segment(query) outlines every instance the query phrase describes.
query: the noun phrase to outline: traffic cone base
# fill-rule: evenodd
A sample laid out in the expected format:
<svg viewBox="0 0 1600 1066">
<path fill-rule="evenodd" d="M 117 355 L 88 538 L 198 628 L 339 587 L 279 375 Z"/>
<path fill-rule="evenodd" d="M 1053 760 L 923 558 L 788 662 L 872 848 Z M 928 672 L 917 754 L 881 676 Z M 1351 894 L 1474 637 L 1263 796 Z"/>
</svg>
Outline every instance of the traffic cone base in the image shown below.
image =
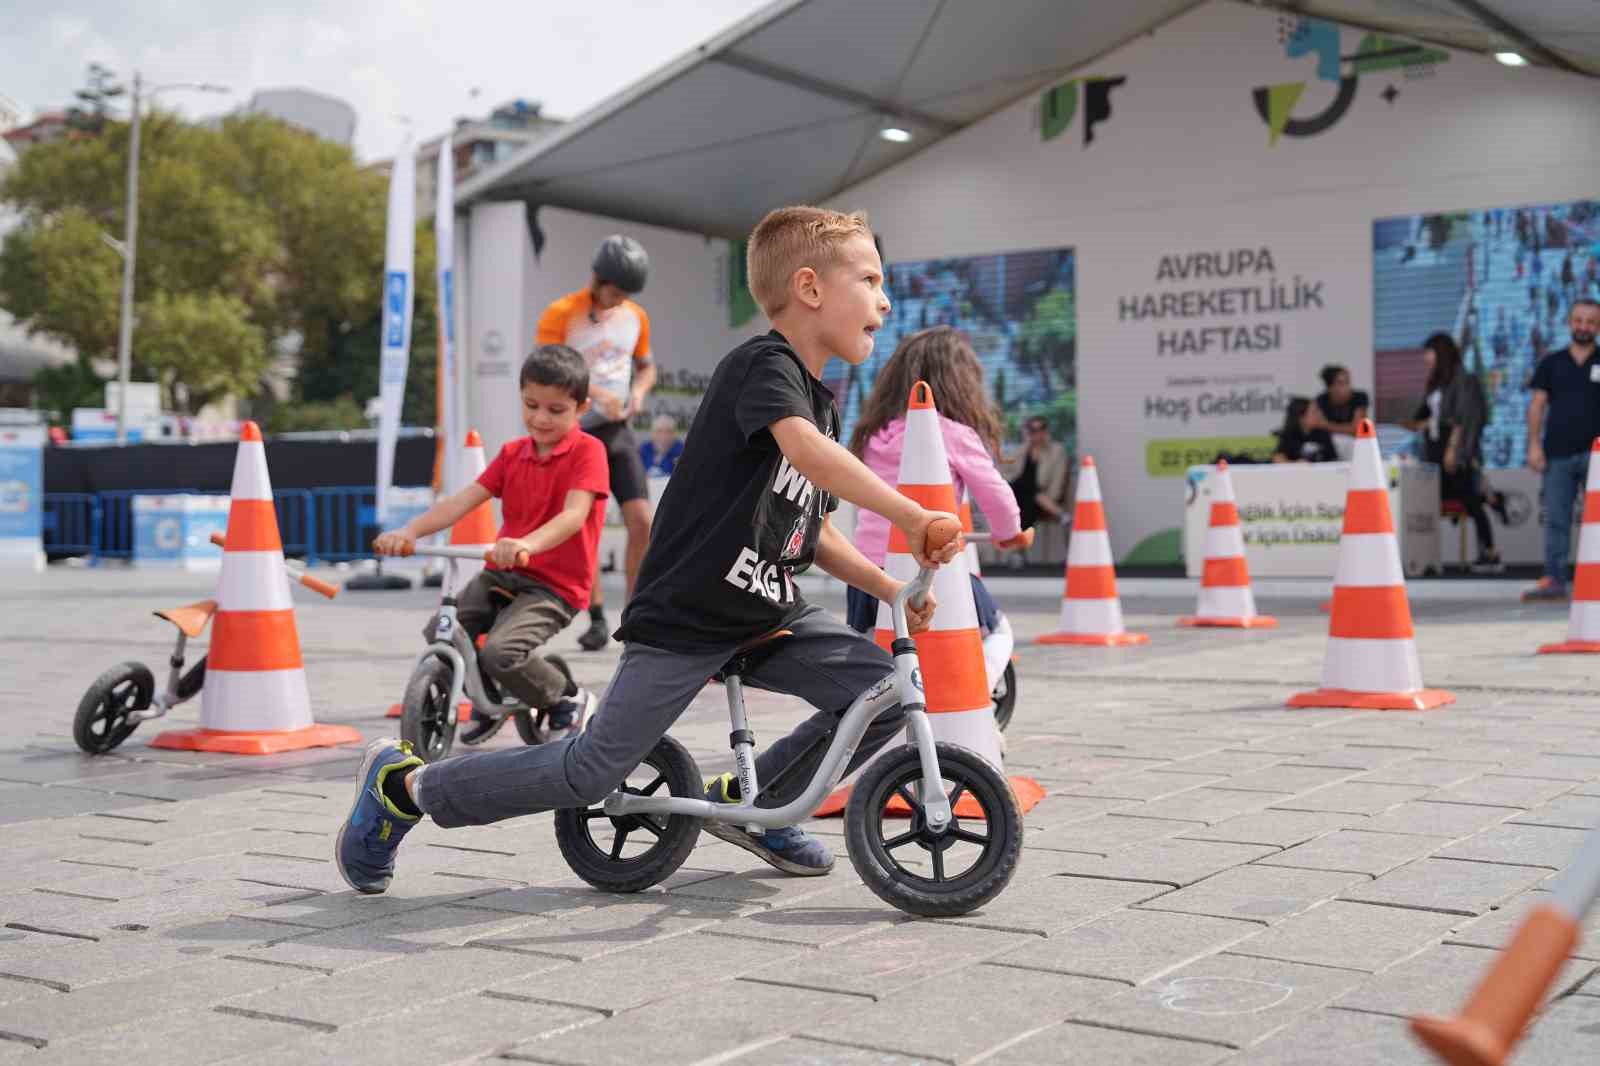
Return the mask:
<svg viewBox="0 0 1600 1066">
<path fill-rule="evenodd" d="M 1558 973 L 1579 942 L 1580 924 L 1557 907 L 1545 904 L 1533 910 L 1473 993 L 1459 1017 L 1449 1017 L 1415 1016 L 1410 1023 L 1414 1034 L 1451 1066 L 1502 1066 Z"/>
<path fill-rule="evenodd" d="M 1149 643 L 1149 636 L 1143 633 L 1133 632 L 1125 632 L 1105 634 L 1092 634 L 1056 632 L 1042 635 L 1036 638 L 1035 643 L 1041 645 L 1117 646 L 1143 645 Z"/>
<path fill-rule="evenodd" d="M 1026 813 L 1039 803 L 1046 795 L 1044 788 L 1033 777 L 1011 776 L 1006 779 L 1022 813 Z M 841 816 L 846 808 L 853 786 L 845 785 L 835 790 L 811 816 L 818 818 Z M 982 819 L 983 811 L 976 798 L 969 793 L 958 800 L 953 809 L 956 816 L 971 819 Z M 891 798 L 885 806 L 883 813 L 900 817 L 910 816 L 910 808 L 897 796 Z"/>
<path fill-rule="evenodd" d="M 1181 617 L 1177 624 L 1185 627 L 1252 628 L 1274 628 L 1279 624 L 1275 617 L 1258 615 L 1249 617 Z"/>
<path fill-rule="evenodd" d="M 1291 708 L 1346 708 L 1350 709 L 1418 711 L 1434 709 L 1455 702 L 1452 692 L 1424 688 L 1408 692 L 1364 692 L 1342 689 L 1318 689 L 1293 695 L 1286 703 Z"/>
<path fill-rule="evenodd" d="M 361 743 L 365 738 L 356 728 L 340 725 L 315 724 L 301 729 L 286 731 L 228 731 L 203 728 L 162 732 L 149 743 L 152 748 L 250 755 L 267 755 L 318 747 L 329 747 L 352 743 Z M 212 682 L 208 675 L 207 684 Z"/>
<path fill-rule="evenodd" d="M 464 700 L 459 702 L 457 711 L 459 722 L 470 718 L 473 709 L 470 701 Z M 398 703 L 390 705 L 385 715 L 386 718 L 398 718 L 403 716 L 402 704 Z"/>
<path fill-rule="evenodd" d="M 1543 645 L 1538 650 L 1538 654 L 1600 654 L 1600 642 L 1588 641 L 1567 641 L 1559 643 Z"/>
</svg>

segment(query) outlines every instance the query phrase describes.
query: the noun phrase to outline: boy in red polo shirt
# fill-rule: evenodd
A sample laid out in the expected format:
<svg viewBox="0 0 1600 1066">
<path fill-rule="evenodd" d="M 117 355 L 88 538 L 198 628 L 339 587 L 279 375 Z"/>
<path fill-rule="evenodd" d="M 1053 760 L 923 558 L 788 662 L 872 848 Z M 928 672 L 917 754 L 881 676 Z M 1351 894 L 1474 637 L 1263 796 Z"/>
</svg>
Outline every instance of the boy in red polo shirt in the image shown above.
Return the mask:
<svg viewBox="0 0 1600 1066">
<path fill-rule="evenodd" d="M 447 528 L 492 497 L 501 498 L 503 523 L 488 566 L 458 595 L 458 620 L 471 637 L 489 632 L 479 659 L 488 675 L 505 690 L 535 708 L 547 711 L 551 740 L 578 733 L 596 698 L 537 653 L 540 647 L 588 608 L 609 483 L 605 445 L 579 429 L 579 419 L 589 407 L 589 375 L 583 356 L 565 345 L 543 345 L 525 360 L 520 375 L 522 419 L 529 436 L 507 443 L 477 480 L 374 543 L 378 554 L 409 555 L 417 539 Z M 473 725 L 459 736 L 463 743 L 476 745 L 491 737 L 506 720 L 474 716 Z M 531 556 L 523 566 L 515 565 L 521 551 Z"/>
</svg>

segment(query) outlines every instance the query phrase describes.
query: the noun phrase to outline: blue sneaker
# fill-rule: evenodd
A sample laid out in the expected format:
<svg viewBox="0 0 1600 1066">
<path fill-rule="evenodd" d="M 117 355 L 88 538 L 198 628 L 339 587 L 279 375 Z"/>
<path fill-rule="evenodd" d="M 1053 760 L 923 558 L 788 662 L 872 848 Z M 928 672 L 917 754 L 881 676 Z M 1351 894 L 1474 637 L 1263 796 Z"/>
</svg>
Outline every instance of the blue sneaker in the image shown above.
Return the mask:
<svg viewBox="0 0 1600 1066">
<path fill-rule="evenodd" d="M 341 876 L 356 891 L 366 894 L 383 893 L 392 881 L 395 853 L 403 837 L 421 819 L 403 814 L 382 794 L 384 779 L 396 770 L 402 773 L 424 765 L 423 760 L 413 754 L 409 743 L 386 737 L 369 744 L 360 769 L 358 790 L 349 815 L 337 834 L 335 845 L 335 862 Z"/>
<path fill-rule="evenodd" d="M 830 872 L 836 860 L 829 848 L 819 840 L 797 827 L 785 827 L 752 834 L 741 825 L 708 820 L 703 823 L 703 831 L 753 853 L 775 868 L 797 876 L 821 876 Z M 733 803 L 738 801 L 730 793 L 735 781 L 733 773 L 726 773 L 706 784 L 705 798 L 712 803 Z"/>
</svg>

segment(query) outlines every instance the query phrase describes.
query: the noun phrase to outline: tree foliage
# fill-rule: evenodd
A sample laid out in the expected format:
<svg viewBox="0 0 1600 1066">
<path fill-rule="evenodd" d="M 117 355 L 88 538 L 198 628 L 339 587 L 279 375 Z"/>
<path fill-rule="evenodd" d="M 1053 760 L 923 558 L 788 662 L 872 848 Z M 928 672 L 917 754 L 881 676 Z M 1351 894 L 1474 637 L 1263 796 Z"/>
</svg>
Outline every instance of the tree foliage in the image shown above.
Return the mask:
<svg viewBox="0 0 1600 1066">
<path fill-rule="evenodd" d="M 275 353 L 297 353 L 300 368 L 290 402 L 322 402 L 348 393 L 357 406 L 376 393 L 387 185 L 384 175 L 360 168 L 349 150 L 262 115 L 229 117 L 214 128 L 188 124 L 158 111 L 142 121 L 132 377 L 160 381 L 181 410 L 231 394 L 246 399 L 259 393 Z M 0 250 L 0 303 L 26 327 L 75 347 L 85 364 L 116 356 L 122 260 L 112 241 L 124 233 L 129 124 L 107 115 L 105 103 L 116 94 L 108 71 L 96 71 L 84 93 L 79 135 L 27 150 L 0 185 L 0 198 L 23 219 Z M 427 424 L 433 421 L 434 293 L 431 234 L 418 227 L 412 369 L 406 414 Z"/>
</svg>

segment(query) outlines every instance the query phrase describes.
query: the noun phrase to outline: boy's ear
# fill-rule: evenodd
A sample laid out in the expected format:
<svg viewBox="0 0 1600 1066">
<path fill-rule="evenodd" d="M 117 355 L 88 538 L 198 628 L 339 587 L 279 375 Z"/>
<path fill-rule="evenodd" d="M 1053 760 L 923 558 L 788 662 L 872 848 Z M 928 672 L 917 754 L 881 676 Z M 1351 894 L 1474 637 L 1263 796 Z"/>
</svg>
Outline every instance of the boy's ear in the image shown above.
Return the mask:
<svg viewBox="0 0 1600 1066">
<path fill-rule="evenodd" d="M 576 414 L 580 417 L 589 411 L 592 404 L 591 399 L 587 397 L 576 405 Z"/>
<path fill-rule="evenodd" d="M 791 278 L 790 286 L 792 298 L 813 310 L 819 309 L 822 301 L 822 296 L 819 276 L 814 268 L 806 266 L 795 271 Z"/>
</svg>

